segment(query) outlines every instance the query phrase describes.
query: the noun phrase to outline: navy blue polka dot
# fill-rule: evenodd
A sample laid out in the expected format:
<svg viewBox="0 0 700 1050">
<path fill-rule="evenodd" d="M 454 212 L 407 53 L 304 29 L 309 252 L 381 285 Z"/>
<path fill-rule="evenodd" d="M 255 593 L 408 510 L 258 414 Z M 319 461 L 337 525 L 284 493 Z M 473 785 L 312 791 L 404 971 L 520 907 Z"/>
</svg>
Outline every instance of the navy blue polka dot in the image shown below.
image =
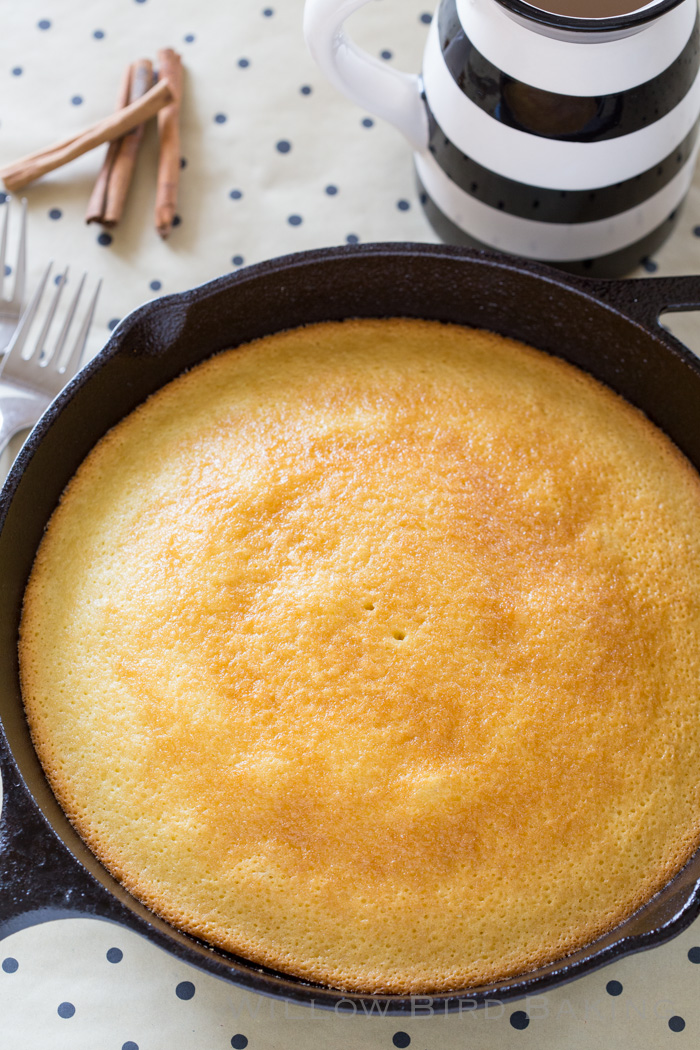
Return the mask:
<svg viewBox="0 0 700 1050">
<path fill-rule="evenodd" d="M 0 203 L 4 203 L 7 199 L 8 198 L 8 194 L 6 192 L 0 191 Z"/>
<path fill-rule="evenodd" d="M 385 60 L 389 60 L 393 57 L 393 53 L 387 49 L 383 49 L 380 54 L 381 58 Z"/>
<path fill-rule="evenodd" d="M 151 290 L 155 291 L 159 291 L 163 285 L 160 280 L 155 279 L 151 281 L 149 286 Z"/>
<path fill-rule="evenodd" d="M 691 948 L 688 952 L 688 958 L 690 962 L 696 964 L 700 964 L 700 946 L 696 946 Z"/>
<path fill-rule="evenodd" d="M 243 194 L 239 189 L 234 189 L 229 192 L 229 197 L 234 200 L 238 200 L 242 198 Z"/>
<path fill-rule="evenodd" d="M 184 36 L 184 42 L 189 43 L 193 43 L 195 40 L 195 35 L 190 33 Z"/>
<path fill-rule="evenodd" d="M 12 957 L 8 957 L 3 960 L 2 965 L 2 970 L 7 973 L 14 973 L 18 970 L 19 966 L 18 960 Z"/>
<path fill-rule="evenodd" d="M 606 985 L 606 990 L 609 995 L 614 996 L 618 996 L 622 993 L 623 989 L 623 985 L 619 981 L 615 980 L 610 980 Z"/>
<path fill-rule="evenodd" d="M 76 95 L 71 98 L 71 104 L 72 104 L 76 106 L 80 105 L 83 103 L 83 99 L 81 95 Z"/>
<path fill-rule="evenodd" d="M 241 1034 L 237 1034 L 232 1037 L 231 1042 L 231 1046 L 236 1050 L 244 1050 L 248 1045 L 248 1041 L 247 1037 Z"/>
<path fill-rule="evenodd" d="M 22 67 L 17 66 L 13 68 L 11 72 L 13 76 L 18 76 L 22 75 L 23 71 Z"/>
<path fill-rule="evenodd" d="M 404 199 L 400 199 L 397 203 L 397 208 L 402 211 L 406 211 L 410 209 L 410 202 Z"/>
<path fill-rule="evenodd" d="M 647 272 L 652 273 L 656 272 L 658 269 L 658 264 L 653 260 L 649 258 L 642 259 L 642 265 Z"/>
<path fill-rule="evenodd" d="M 698 225 L 693 228 L 693 233 L 696 237 L 700 237 L 700 225 Z"/>
<path fill-rule="evenodd" d="M 244 262 L 244 257 L 240 255 L 234 255 L 232 258 L 232 264 L 237 267 L 242 266 Z"/>
<path fill-rule="evenodd" d="M 359 237 L 355 234 L 351 233 L 346 236 L 346 242 L 349 244 L 357 244 L 359 241 Z"/>
<path fill-rule="evenodd" d="M 63 282 L 63 274 L 57 274 L 53 279 L 55 285 L 57 286 Z"/>
<path fill-rule="evenodd" d="M 181 157 L 180 160 L 180 168 L 184 170 L 187 166 L 187 160 L 185 157 Z"/>
<path fill-rule="evenodd" d="M 62 211 L 57 208 L 52 208 L 49 212 L 49 217 L 53 220 L 59 220 L 62 216 Z"/>
<path fill-rule="evenodd" d="M 331 184 L 325 187 L 325 193 L 330 196 L 334 196 L 338 193 L 338 189 L 335 185 Z"/>
<path fill-rule="evenodd" d="M 138 1044 L 130 1040 L 122 1044 L 121 1050 L 139 1050 Z"/>
<path fill-rule="evenodd" d="M 668 1024 L 669 1029 L 674 1032 L 680 1032 L 684 1030 L 686 1023 L 684 1019 L 681 1016 L 675 1015 L 669 1019 Z"/>
<path fill-rule="evenodd" d="M 264 8 L 262 12 L 263 16 L 268 18 L 273 16 L 274 15 L 274 11 L 272 8 L 268 7 Z"/>
<path fill-rule="evenodd" d="M 146 0 L 135 0 L 135 2 L 141 4 L 146 2 Z"/>
<path fill-rule="evenodd" d="M 189 981 L 184 981 L 177 984 L 175 991 L 178 998 L 182 1000 L 189 1000 L 193 998 L 195 994 L 195 987 L 193 983 Z"/>
<path fill-rule="evenodd" d="M 67 1019 L 73 1017 L 75 1013 L 75 1006 L 69 1002 L 63 1002 L 57 1007 L 57 1012 L 60 1017 Z"/>
<path fill-rule="evenodd" d="M 431 23 L 432 19 L 432 15 L 428 12 L 420 14 L 420 22 L 427 25 Z"/>
<path fill-rule="evenodd" d="M 110 963 L 115 964 L 121 962 L 123 955 L 122 950 L 116 947 L 113 947 L 107 950 L 106 957 Z M 117 321 L 110 322 L 110 327 L 116 326 Z"/>
<path fill-rule="evenodd" d="M 103 246 L 107 246 L 111 245 L 113 238 L 108 232 L 103 232 L 98 235 L 97 239 L 97 243 Z"/>
<path fill-rule="evenodd" d="M 225 123 L 227 119 L 226 115 L 222 113 L 217 113 L 214 117 L 214 121 L 219 124 Z"/>
<path fill-rule="evenodd" d="M 300 94 L 307 96 L 311 94 L 312 90 L 311 86 L 307 85 L 302 85 L 300 89 Z"/>
<path fill-rule="evenodd" d="M 51 21 L 47 19 L 41 19 L 37 24 L 39 29 L 44 30 L 48 30 L 51 26 Z"/>
<path fill-rule="evenodd" d="M 241 68 L 245 68 L 249 67 L 250 63 L 249 59 L 243 57 L 238 60 L 238 66 Z"/>
<path fill-rule="evenodd" d="M 366 128 L 370 128 L 374 126 L 374 120 L 368 117 L 362 118 L 362 125 Z"/>
<path fill-rule="evenodd" d="M 176 227 L 180 225 L 182 221 L 181 216 L 176 214 L 173 218 L 172 225 L 174 227 Z"/>
<path fill-rule="evenodd" d="M 293 226 L 298 226 L 302 224 L 302 217 L 296 214 L 293 214 L 288 217 L 288 223 Z"/>
<path fill-rule="evenodd" d="M 5 276 L 10 276 L 12 272 L 12 268 L 9 264 L 5 264 L 4 268 L 4 272 Z"/>
<path fill-rule="evenodd" d="M 286 154 L 290 152 L 292 147 L 290 142 L 287 140 L 281 140 L 276 143 L 276 149 L 281 153 Z"/>
<path fill-rule="evenodd" d="M 402 1031 L 399 1031 L 394 1034 L 392 1041 L 394 1046 L 402 1050 L 410 1046 L 411 1040 L 408 1034 Z"/>
<path fill-rule="evenodd" d="M 529 1026 L 530 1020 L 526 1012 L 521 1010 L 513 1012 L 510 1016 L 510 1023 L 513 1028 L 519 1030 L 524 1030 Z"/>
<path fill-rule="evenodd" d="M 93 32 L 93 37 L 98 40 L 104 39 L 105 35 L 105 34 L 103 30 L 98 29 Z"/>
<path fill-rule="evenodd" d="M 108 322 L 107 326 L 110 331 L 112 331 L 116 328 L 119 323 L 119 318 L 113 318 Z"/>
</svg>

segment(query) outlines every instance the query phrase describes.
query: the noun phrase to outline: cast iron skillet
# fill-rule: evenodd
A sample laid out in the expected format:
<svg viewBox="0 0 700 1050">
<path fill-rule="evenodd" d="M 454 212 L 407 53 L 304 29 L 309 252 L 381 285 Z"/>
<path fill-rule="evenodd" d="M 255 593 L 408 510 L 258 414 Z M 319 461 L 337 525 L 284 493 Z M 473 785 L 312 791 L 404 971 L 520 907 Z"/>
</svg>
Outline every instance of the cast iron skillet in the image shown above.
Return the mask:
<svg viewBox="0 0 700 1050">
<path fill-rule="evenodd" d="M 0 937 L 37 922 L 68 916 L 95 916 L 121 923 L 186 961 L 245 988 L 305 1004 L 334 1008 L 344 1000 L 366 1010 L 378 1001 L 383 1013 L 411 1012 L 410 997 L 345 994 L 255 966 L 179 932 L 144 908 L 108 874 L 73 830 L 51 792 L 31 744 L 18 686 L 16 643 L 22 594 L 42 532 L 65 484 L 98 438 L 149 394 L 193 364 L 219 350 L 282 329 L 317 321 L 355 317 L 409 316 L 480 326 L 513 336 L 570 361 L 602 380 L 644 411 L 700 470 L 700 363 L 657 323 L 661 311 L 700 309 L 700 276 L 613 282 L 585 280 L 517 259 L 444 246 L 380 244 L 316 251 L 269 261 L 187 292 L 147 303 L 120 324 L 101 353 L 76 377 L 42 417 L 20 453 L 0 496 L 0 762 L 5 795 L 0 826 Z M 435 1009 L 454 1010 L 465 997 L 479 1004 L 541 992 L 629 953 L 657 945 L 685 929 L 700 912 L 700 849 L 684 868 L 655 898 L 618 928 L 571 956 L 520 977 L 432 998 Z"/>
</svg>

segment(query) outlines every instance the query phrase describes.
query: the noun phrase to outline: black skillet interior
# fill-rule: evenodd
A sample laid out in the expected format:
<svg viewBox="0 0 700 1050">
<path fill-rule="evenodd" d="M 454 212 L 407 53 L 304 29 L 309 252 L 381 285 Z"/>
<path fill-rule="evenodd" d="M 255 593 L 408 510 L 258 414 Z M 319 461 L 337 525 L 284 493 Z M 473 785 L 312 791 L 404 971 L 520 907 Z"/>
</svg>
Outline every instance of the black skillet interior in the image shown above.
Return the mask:
<svg viewBox="0 0 700 1050">
<path fill-rule="evenodd" d="M 566 358 L 617 390 L 665 431 L 700 470 L 700 368 L 692 354 L 656 323 L 663 310 L 700 308 L 700 276 L 618 282 L 588 281 L 511 258 L 441 246 L 389 244 L 324 250 L 273 260 L 193 290 L 145 305 L 122 322 L 98 357 L 80 373 L 39 422 L 16 461 L 0 497 L 0 741 L 0 761 L 5 795 L 0 826 L 0 937 L 29 924 L 60 917 L 90 915 L 123 923 L 186 961 L 244 987 L 300 1003 L 332 1008 L 342 999 L 372 1001 L 265 970 L 194 940 L 156 917 L 131 897 L 106 871 L 77 836 L 50 791 L 31 744 L 18 685 L 16 643 L 22 594 L 42 532 L 65 484 L 89 450 L 110 427 L 165 382 L 212 353 L 271 332 L 311 322 L 359 316 L 421 317 L 490 328 Z M 479 1003 L 530 995 L 576 977 L 622 955 L 658 944 L 684 929 L 700 913 L 700 851 L 659 895 L 616 930 L 567 958 L 516 979 L 434 997 L 442 1010 L 456 1009 L 464 997 Z M 412 999 L 400 996 L 375 996 L 389 1013 L 411 1012 Z"/>
</svg>

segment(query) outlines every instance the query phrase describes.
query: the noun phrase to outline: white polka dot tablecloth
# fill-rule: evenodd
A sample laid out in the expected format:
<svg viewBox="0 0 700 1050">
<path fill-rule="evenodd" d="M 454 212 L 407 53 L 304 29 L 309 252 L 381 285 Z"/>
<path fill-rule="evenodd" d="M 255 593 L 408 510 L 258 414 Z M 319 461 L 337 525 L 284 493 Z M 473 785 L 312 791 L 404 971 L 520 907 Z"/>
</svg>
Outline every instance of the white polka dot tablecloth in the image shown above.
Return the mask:
<svg viewBox="0 0 700 1050">
<path fill-rule="evenodd" d="M 180 197 L 172 237 L 162 242 L 153 227 L 157 143 L 153 125 L 147 130 L 123 222 L 109 234 L 84 223 L 85 206 L 104 154 L 99 149 L 28 187 L 29 285 L 34 286 L 48 260 L 104 282 L 88 352 L 96 353 L 120 318 L 151 297 L 179 291 L 264 258 L 330 244 L 388 240 L 436 241 L 416 199 L 409 147 L 395 130 L 352 106 L 325 82 L 304 49 L 300 0 L 95 0 L 5 0 L 0 41 L 0 165 L 66 136 L 112 111 L 124 67 L 169 45 L 181 52 L 185 66 Z M 0 1050 L 337 1050 L 463 1050 L 519 1049 L 566 1050 L 696 1048 L 700 1043 L 700 923 L 662 947 L 631 957 L 545 995 L 474 1011 L 467 1000 L 462 1014 L 442 1016 L 427 1001 L 416 1000 L 413 1016 L 393 1018 L 356 1010 L 346 1001 L 334 1015 L 249 993 L 187 965 L 120 925 L 91 919 L 71 918 L 28 927 L 0 940 Z M 424 0 L 381 0 L 352 18 L 354 37 L 375 56 L 401 69 L 418 70 L 431 13 Z M 674 234 L 655 258 L 645 260 L 639 274 L 700 273 L 700 174 Z M 700 351 L 700 315 L 674 315 L 672 330 Z M 19 445 L 18 439 L 0 463 L 4 473 Z M 7 261 L 13 262 L 17 210 Z"/>
</svg>

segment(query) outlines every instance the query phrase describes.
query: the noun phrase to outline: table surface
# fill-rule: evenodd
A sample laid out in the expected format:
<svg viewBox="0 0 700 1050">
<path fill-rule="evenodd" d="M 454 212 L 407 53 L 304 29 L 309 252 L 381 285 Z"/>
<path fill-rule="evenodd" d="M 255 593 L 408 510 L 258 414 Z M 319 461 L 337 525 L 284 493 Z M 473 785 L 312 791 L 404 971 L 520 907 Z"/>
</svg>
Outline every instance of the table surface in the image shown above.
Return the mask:
<svg viewBox="0 0 700 1050">
<path fill-rule="evenodd" d="M 436 241 L 416 199 L 409 148 L 397 132 L 355 108 L 326 84 L 306 52 L 301 33 L 302 0 L 206 0 L 92 0 L 27 0 L 4 7 L 0 52 L 0 165 L 70 134 L 112 111 L 123 67 L 168 45 L 182 52 L 186 73 L 182 126 L 183 161 L 178 225 L 165 243 L 154 233 L 153 213 L 157 144 L 152 125 L 147 131 L 123 223 L 108 236 L 84 222 L 84 208 L 103 156 L 99 149 L 29 187 L 29 285 L 34 285 L 48 260 L 105 281 L 88 350 L 96 353 L 120 318 L 149 298 L 185 289 L 249 263 L 293 251 L 352 241 Z M 700 1034 L 700 927 L 698 923 L 667 945 L 627 959 L 549 994 L 458 1016 L 433 1016 L 424 1003 L 404 1020 L 314 1012 L 250 994 L 187 966 L 118 925 L 87 919 L 68 919 L 27 928 L 0 943 L 0 1050 L 179 1050 L 239 1048 L 412 1048 L 427 1050 L 526 1048 L 655 1048 L 697 1046 Z M 355 36 L 370 52 L 403 69 L 418 70 L 430 12 L 424 0 L 382 0 L 352 18 Z M 638 273 L 689 274 L 700 270 L 700 179 L 698 175 L 673 238 Z M 674 316 L 673 331 L 700 351 L 700 324 L 693 314 Z M 0 464 L 5 472 L 19 439 Z"/>
</svg>

